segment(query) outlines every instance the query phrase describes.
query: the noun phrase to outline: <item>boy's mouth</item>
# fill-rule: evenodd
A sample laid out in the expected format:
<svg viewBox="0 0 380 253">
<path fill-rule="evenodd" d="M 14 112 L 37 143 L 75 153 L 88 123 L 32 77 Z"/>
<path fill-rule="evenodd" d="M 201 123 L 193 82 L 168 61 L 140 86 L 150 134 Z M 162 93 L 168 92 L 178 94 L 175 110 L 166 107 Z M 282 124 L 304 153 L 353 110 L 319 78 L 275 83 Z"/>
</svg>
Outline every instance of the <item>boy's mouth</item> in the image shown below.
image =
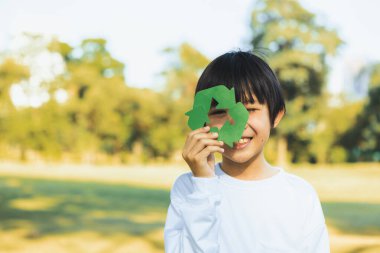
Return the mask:
<svg viewBox="0 0 380 253">
<path fill-rule="evenodd" d="M 245 147 L 251 142 L 252 138 L 253 137 L 242 137 L 239 141 L 235 142 L 234 141 L 234 145 L 233 148 L 238 150 L 239 149 L 243 149 Z"/>
</svg>

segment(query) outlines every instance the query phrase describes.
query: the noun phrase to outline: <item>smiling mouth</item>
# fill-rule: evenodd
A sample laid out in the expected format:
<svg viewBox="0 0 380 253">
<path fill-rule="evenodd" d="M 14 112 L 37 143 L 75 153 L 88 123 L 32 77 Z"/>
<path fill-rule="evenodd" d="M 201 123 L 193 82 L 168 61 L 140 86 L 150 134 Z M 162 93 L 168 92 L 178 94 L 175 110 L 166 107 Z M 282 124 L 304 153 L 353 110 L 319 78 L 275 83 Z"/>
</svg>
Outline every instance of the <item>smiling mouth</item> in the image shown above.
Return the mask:
<svg viewBox="0 0 380 253">
<path fill-rule="evenodd" d="M 251 142 L 252 138 L 253 137 L 242 137 L 239 141 L 235 142 L 234 141 L 234 145 L 233 148 L 236 149 L 243 149 L 245 147 Z"/>
</svg>

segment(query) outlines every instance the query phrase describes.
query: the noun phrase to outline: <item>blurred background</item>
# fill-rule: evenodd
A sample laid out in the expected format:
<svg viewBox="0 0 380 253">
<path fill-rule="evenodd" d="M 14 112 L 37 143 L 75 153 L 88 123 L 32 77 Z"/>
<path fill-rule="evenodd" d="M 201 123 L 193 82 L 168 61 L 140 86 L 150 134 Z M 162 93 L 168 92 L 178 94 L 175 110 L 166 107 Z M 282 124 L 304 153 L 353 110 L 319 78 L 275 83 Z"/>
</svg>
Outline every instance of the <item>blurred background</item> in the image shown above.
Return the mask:
<svg viewBox="0 0 380 253">
<path fill-rule="evenodd" d="M 197 80 L 205 67 L 212 59 L 231 50 L 258 50 L 274 69 L 282 85 L 286 99 L 287 114 L 268 142 L 265 152 L 268 161 L 304 178 L 316 188 L 321 200 L 329 231 L 332 252 L 359 253 L 380 252 L 380 61 L 378 17 L 379 2 L 367 0 L 357 1 L 266 0 L 120 1 L 100 1 L 78 0 L 52 1 L 0 0 L 0 252 L 164 252 L 163 228 L 169 203 L 169 191 L 176 177 L 189 170 L 181 157 L 181 150 L 188 131 L 186 112 L 191 108 Z"/>
</svg>

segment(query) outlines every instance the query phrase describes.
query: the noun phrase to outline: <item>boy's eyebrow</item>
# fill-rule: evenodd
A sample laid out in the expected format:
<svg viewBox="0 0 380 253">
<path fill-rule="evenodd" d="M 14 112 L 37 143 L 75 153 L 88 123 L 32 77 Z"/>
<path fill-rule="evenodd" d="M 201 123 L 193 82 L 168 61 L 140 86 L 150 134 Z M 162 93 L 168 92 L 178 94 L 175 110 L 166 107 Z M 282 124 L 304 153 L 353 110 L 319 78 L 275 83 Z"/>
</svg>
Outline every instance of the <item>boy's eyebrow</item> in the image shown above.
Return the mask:
<svg viewBox="0 0 380 253">
<path fill-rule="evenodd" d="M 253 103 L 255 104 L 250 103 L 249 104 L 245 104 L 245 107 L 249 108 L 253 107 L 251 108 L 262 108 L 263 105 L 259 103 Z"/>
</svg>

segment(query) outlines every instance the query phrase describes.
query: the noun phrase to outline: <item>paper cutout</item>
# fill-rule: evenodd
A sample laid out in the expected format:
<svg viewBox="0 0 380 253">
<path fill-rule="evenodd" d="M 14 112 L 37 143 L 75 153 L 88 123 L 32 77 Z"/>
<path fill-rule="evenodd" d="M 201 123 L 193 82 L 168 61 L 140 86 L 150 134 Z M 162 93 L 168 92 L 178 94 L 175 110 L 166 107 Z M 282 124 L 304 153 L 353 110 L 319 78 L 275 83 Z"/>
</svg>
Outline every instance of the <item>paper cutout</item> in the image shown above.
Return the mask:
<svg viewBox="0 0 380 253">
<path fill-rule="evenodd" d="M 210 132 L 219 132 L 218 140 L 224 141 L 228 146 L 233 147 L 233 142 L 238 141 L 241 137 L 248 119 L 249 114 L 244 105 L 240 102 L 236 103 L 234 87 L 230 91 L 225 85 L 218 85 L 201 91 L 196 94 L 194 101 L 193 109 L 185 113 L 185 115 L 189 116 L 188 122 L 188 126 L 193 130 L 203 127 L 205 123 L 210 123 L 208 116 L 209 111 L 211 106 L 211 102 L 213 98 L 218 102 L 216 109 L 228 109 L 228 113 L 235 123 L 231 124 L 227 120 L 220 130 L 216 127 L 211 127 Z"/>
</svg>

